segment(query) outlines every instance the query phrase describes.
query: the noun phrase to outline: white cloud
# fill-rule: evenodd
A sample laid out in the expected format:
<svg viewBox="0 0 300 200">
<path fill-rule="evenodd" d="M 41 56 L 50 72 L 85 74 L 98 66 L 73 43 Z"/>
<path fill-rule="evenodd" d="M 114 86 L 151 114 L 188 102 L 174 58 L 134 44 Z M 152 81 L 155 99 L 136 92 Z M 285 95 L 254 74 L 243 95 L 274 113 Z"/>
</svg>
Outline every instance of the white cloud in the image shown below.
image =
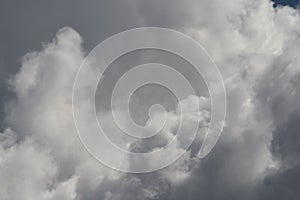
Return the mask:
<svg viewBox="0 0 300 200">
<path fill-rule="evenodd" d="M 108 198 L 114 198 L 117 194 L 109 192 L 111 186 L 119 188 L 119 182 L 136 180 L 138 185 L 142 190 L 141 197 L 153 196 L 156 192 L 143 185 L 137 177 L 127 177 L 103 166 L 95 161 L 85 150 L 77 138 L 73 121 L 71 107 L 71 97 L 72 87 L 76 71 L 83 59 L 84 55 L 81 49 L 81 39 L 77 32 L 70 28 L 64 28 L 58 32 L 57 37 L 49 44 L 45 45 L 41 52 L 30 53 L 24 57 L 20 72 L 10 82 L 17 95 L 17 100 L 12 104 L 7 120 L 11 128 L 7 129 L 2 136 L 1 142 L 3 159 L 2 164 L 1 176 L 4 181 L 10 176 L 16 177 L 4 185 L 1 189 L 4 199 L 31 199 L 38 196 L 44 199 L 66 199 L 85 198 L 85 195 L 91 195 L 96 194 Z M 172 129 L 177 128 L 180 116 L 175 112 L 171 112 L 168 121 L 161 137 L 167 137 L 166 143 L 173 139 Z M 183 101 L 184 115 L 192 119 L 195 115 L 195 110 L 187 107 Z M 113 126 L 113 122 L 106 123 L 109 131 L 118 134 L 114 137 L 123 143 L 122 138 Z M 201 107 L 208 109 L 207 102 L 203 97 L 199 99 Z M 194 103 L 197 98 L 190 98 L 186 100 L 188 104 Z M 101 118 L 105 120 L 110 113 L 100 113 Z M 209 116 L 205 111 L 202 119 L 207 121 Z M 149 161 L 149 164 L 162 161 L 158 159 Z M 91 73 L 87 80 L 93 79 L 96 75 Z M 101 189 L 102 195 L 98 194 L 98 190 L 103 187 L 107 189 Z M 87 116 L 93 116 L 93 112 L 87 112 Z M 154 118 L 162 118 L 161 114 L 157 114 Z M 155 148 L 157 144 L 153 142 L 151 148 Z M 145 148 L 145 144 L 141 144 L 140 148 Z M 74 109 L 85 109 L 78 106 Z M 165 175 L 171 179 L 171 174 Z M 86 127 L 90 126 L 87 120 Z M 175 154 L 179 150 L 174 149 Z M 132 144 L 133 140 L 127 143 Z"/>
<path fill-rule="evenodd" d="M 1 183 L 0 195 L 2 199 L 33 199 L 38 196 L 42 199 L 48 199 L 46 198 L 48 190 L 54 180 L 57 171 L 57 167 L 48 150 L 38 146 L 31 140 L 26 140 L 19 145 L 17 144 L 7 149 L 1 148 L 1 154 L 0 171 Z"/>
<path fill-rule="evenodd" d="M 217 198 L 221 193 L 230 197 L 231 192 L 245 186 L 254 187 L 264 179 L 269 168 L 275 165 L 268 147 L 272 139 L 272 131 L 275 126 L 284 122 L 293 110 L 299 109 L 299 49 L 300 21 L 298 11 L 285 7 L 274 10 L 270 1 L 236 1 L 195 1 L 191 0 L 184 4 L 189 8 L 182 13 L 183 18 L 177 28 L 192 35 L 206 47 L 219 66 L 225 80 L 228 99 L 228 114 L 224 133 L 211 156 L 201 162 L 190 158 L 190 151 L 173 165 L 156 173 L 141 175 L 127 175 L 108 169 L 91 158 L 81 145 L 76 135 L 72 117 L 71 94 L 75 74 L 84 57 L 81 36 L 71 28 L 63 28 L 57 34 L 56 38 L 39 52 L 29 53 L 23 57 L 21 69 L 10 82 L 17 97 L 15 101 L 9 104 L 7 120 L 8 127 L 0 137 L 0 196 L 4 199 L 99 199 L 129 199 L 180 198 L 179 192 L 171 188 L 186 187 L 186 194 L 191 199 L 198 197 L 208 197 L 210 191 L 198 190 L 192 186 L 199 184 L 203 187 L 207 183 L 209 187 L 214 187 L 214 194 Z M 164 143 L 170 141 L 172 128 L 176 127 L 176 113 L 172 114 L 167 129 L 166 140 L 158 139 Z M 183 101 L 188 117 L 191 117 L 193 96 Z M 133 141 L 125 141 L 117 136 L 118 131 L 113 131 L 115 140 L 127 147 L 131 146 Z M 173 24 L 175 16 L 169 12 L 162 23 Z M 137 144 L 141 148 L 154 148 L 158 141 L 153 141 L 153 145 Z M 117 130 L 108 119 L 106 125 L 108 130 Z M 183 3 L 176 1 L 174 10 L 181 10 Z M 208 99 L 201 98 L 197 99 L 203 103 L 203 108 L 208 109 L 205 103 Z M 175 3 L 169 1 L 167 5 L 163 5 L 161 9 L 164 10 Z M 208 113 L 202 111 L 204 122 Z M 144 3 L 140 3 L 139 9 L 143 10 Z M 145 23 L 150 23 L 145 13 Z M 88 81 L 96 77 L 87 77 Z M 157 1 L 154 6 L 161 5 Z M 222 182 L 224 187 L 218 187 Z"/>
</svg>

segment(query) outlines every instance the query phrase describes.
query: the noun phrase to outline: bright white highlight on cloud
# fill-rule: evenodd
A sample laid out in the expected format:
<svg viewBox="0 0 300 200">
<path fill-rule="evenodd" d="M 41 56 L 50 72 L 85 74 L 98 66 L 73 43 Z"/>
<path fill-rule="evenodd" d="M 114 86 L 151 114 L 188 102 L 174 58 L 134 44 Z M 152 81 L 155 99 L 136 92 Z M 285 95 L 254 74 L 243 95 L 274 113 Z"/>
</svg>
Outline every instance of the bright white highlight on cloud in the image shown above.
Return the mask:
<svg viewBox="0 0 300 200">
<path fill-rule="evenodd" d="M 72 117 L 71 104 L 71 93 L 75 74 L 85 55 L 82 46 L 82 38 L 73 28 L 64 28 L 59 31 L 53 41 L 43 47 L 42 51 L 29 53 L 23 57 L 21 70 L 9 81 L 16 95 L 16 100 L 8 103 L 7 128 L 0 136 L 0 197 L 5 200 L 34 199 L 48 200 L 95 199 L 180 199 L 183 193 L 190 199 L 201 197 L 209 199 L 210 195 L 217 198 L 223 195 L 229 198 L 235 190 L 243 191 L 249 188 L 254 191 L 263 184 L 263 179 L 284 165 L 280 161 L 273 159 L 270 147 L 272 140 L 272 131 L 290 118 L 290 113 L 299 109 L 300 41 L 300 20 L 298 11 L 285 7 L 274 10 L 270 2 L 262 0 L 254 1 L 237 0 L 225 1 L 215 0 L 196 1 L 190 0 L 183 3 L 190 8 L 189 12 L 183 13 L 184 17 L 177 27 L 184 32 L 193 36 L 203 44 L 220 67 L 226 86 L 228 101 L 226 128 L 212 155 L 202 161 L 193 158 L 193 149 L 187 153 L 173 165 L 156 173 L 141 175 L 126 175 L 107 168 L 95 161 L 83 148 L 76 135 Z M 144 144 L 131 141 L 124 142 L 109 121 L 105 123 L 112 132 L 112 138 L 125 147 L 134 149 L 145 148 L 149 150 L 166 143 L 172 138 L 171 130 L 176 124 L 176 114 L 169 122 L 164 138 L 159 138 L 160 145 L 156 140 L 146 148 Z M 183 101 L 187 103 L 186 111 L 191 112 L 191 100 L 208 101 L 201 97 L 192 97 Z M 169 18 L 164 19 L 162 23 L 173 24 L 177 17 L 169 14 Z M 203 119 L 204 130 L 209 108 L 204 106 Z M 296 165 L 289 156 L 284 164 L 289 167 Z M 183 6 L 182 2 L 177 1 L 174 5 Z M 145 23 L 154 19 L 148 19 L 145 12 Z M 96 77 L 92 74 L 87 81 Z M 138 4 L 141 9 L 145 2 Z M 246 195 L 252 196 L 246 192 L 240 195 Z M 206 190 L 203 186 L 214 189 Z M 123 158 L 125 162 L 133 162 Z M 107 112 L 103 116 L 112 114 Z M 230 181 L 234 177 L 235 181 Z"/>
</svg>

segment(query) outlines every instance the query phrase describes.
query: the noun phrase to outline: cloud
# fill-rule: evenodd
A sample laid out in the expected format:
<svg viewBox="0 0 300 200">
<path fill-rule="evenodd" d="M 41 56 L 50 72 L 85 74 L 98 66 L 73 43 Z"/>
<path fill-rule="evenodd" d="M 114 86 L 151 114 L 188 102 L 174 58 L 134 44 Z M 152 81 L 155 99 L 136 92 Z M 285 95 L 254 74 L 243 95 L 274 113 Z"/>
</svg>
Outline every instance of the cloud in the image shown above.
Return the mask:
<svg viewBox="0 0 300 200">
<path fill-rule="evenodd" d="M 7 182 L 3 183 L 0 191 L 4 199 L 31 199 L 37 196 L 43 199 L 93 199 L 97 198 L 128 199 L 138 196 L 142 199 L 155 197 L 163 193 L 154 180 L 149 180 L 147 184 L 143 183 L 140 177 L 122 174 L 103 166 L 97 162 L 85 151 L 76 134 L 72 116 L 71 93 L 76 71 L 83 60 L 84 56 L 81 46 L 82 40 L 78 33 L 70 28 L 62 28 L 51 43 L 44 45 L 43 51 L 30 53 L 24 56 L 21 69 L 10 82 L 17 98 L 8 105 L 7 123 L 8 127 L 1 136 L 1 177 L 4 181 L 11 176 L 16 177 Z M 203 109 L 209 109 L 207 98 L 188 97 L 183 103 L 183 110 L 186 116 L 192 119 L 195 114 L 195 109 L 189 108 L 186 104 L 195 104 L 198 100 Z M 177 127 L 180 114 L 173 112 L 163 132 L 168 133 L 170 138 L 166 138 L 166 143 L 174 137 L 170 130 Z M 177 179 L 182 179 L 180 173 L 189 157 L 185 157 L 184 162 L 165 175 L 162 182 L 173 179 L 171 173 L 178 171 Z M 112 122 L 108 122 L 108 131 L 118 133 Z M 98 114 L 105 120 L 112 113 L 102 112 Z M 207 123 L 209 115 L 206 110 L 203 114 L 203 123 Z M 135 190 L 137 186 L 141 190 L 131 195 L 128 190 Z M 90 73 L 86 80 L 96 78 L 96 74 Z M 146 149 L 145 144 L 139 144 L 140 149 Z M 89 116 L 93 116 L 94 112 L 85 112 Z M 150 164 L 161 160 L 148 160 Z M 158 145 L 153 141 L 151 149 Z M 161 134 L 156 141 L 167 135 Z M 158 114 L 154 117 L 160 119 L 162 114 Z M 74 109 L 85 109 L 76 105 Z M 178 145 L 178 150 L 174 148 L 174 153 L 180 149 Z M 84 125 L 89 126 L 88 120 Z M 87 81 L 86 88 L 90 87 Z M 128 142 L 133 145 L 133 140 Z M 125 111 L 119 111 L 120 115 Z M 86 100 L 83 95 L 82 101 Z"/>
<path fill-rule="evenodd" d="M 75 188 L 76 178 L 70 178 L 69 180 L 56 183 L 57 173 L 58 166 L 53 159 L 49 149 L 46 149 L 37 144 L 32 139 L 28 139 L 18 144 L 13 144 L 9 147 L 2 144 L 0 151 L 1 156 L 0 169 L 1 185 L 0 194 L 2 199 L 33 199 L 37 197 L 40 199 L 73 199 L 76 195 Z M 12 139 L 11 130 L 7 129 L 4 133 L 8 140 Z"/>
<path fill-rule="evenodd" d="M 4 199 L 118 199 L 283 199 L 297 199 L 300 194 L 296 187 L 299 183 L 298 177 L 300 160 L 299 155 L 299 91 L 300 80 L 299 63 L 300 34 L 299 11 L 286 7 L 273 8 L 272 3 L 266 0 L 252 1 L 198 1 L 190 0 L 186 2 L 178 1 L 135 2 L 139 13 L 146 25 L 151 25 L 159 21 L 161 25 L 178 29 L 191 35 L 204 45 L 217 63 L 225 80 L 228 102 L 226 126 L 220 140 L 209 156 L 200 161 L 193 156 L 193 149 L 187 153 L 173 165 L 157 172 L 136 175 L 119 173 L 98 163 L 85 151 L 76 135 L 72 117 L 71 94 L 75 74 L 85 55 L 82 45 L 82 38 L 76 31 L 68 27 L 61 29 L 50 43 L 45 45 L 41 51 L 29 53 L 23 57 L 21 69 L 10 82 L 17 99 L 7 104 L 6 129 L 0 136 L 0 196 Z M 130 143 L 132 148 L 150 150 L 157 145 L 155 139 L 152 145 L 148 146 L 142 143 Z M 116 127 L 107 119 L 107 128 L 117 135 Z M 160 12 L 153 16 L 149 11 L 153 7 L 160 7 Z M 187 112 L 191 112 L 191 97 L 183 102 L 187 104 Z M 170 122 L 169 131 L 176 126 L 176 120 Z M 91 73 L 87 80 L 93 79 L 95 75 Z M 107 112 L 100 115 L 104 117 L 112 114 Z M 169 12 L 170 4 L 174 12 Z M 200 97 L 198 101 L 206 101 Z M 156 138 L 161 142 L 163 138 Z M 124 142 L 122 137 L 120 143 Z"/>
</svg>

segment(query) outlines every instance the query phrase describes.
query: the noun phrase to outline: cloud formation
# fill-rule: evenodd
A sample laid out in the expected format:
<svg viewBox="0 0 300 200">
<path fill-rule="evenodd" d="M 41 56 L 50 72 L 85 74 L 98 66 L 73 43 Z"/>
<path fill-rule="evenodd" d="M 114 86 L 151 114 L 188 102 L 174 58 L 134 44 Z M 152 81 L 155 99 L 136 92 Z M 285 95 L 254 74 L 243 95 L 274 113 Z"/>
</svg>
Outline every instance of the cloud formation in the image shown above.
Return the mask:
<svg viewBox="0 0 300 200">
<path fill-rule="evenodd" d="M 300 24 L 299 11 L 288 7 L 278 7 L 274 9 L 271 2 L 264 0 L 253 1 L 235 0 L 225 2 L 220 0 L 206 1 L 198 1 L 190 0 L 186 2 L 176 1 L 133 2 L 137 5 L 138 11 L 146 25 L 151 25 L 155 21 L 160 21 L 162 26 L 176 28 L 192 36 L 205 46 L 220 68 L 225 81 L 228 100 L 226 127 L 220 140 L 209 156 L 200 161 L 193 157 L 193 151 L 188 152 L 178 161 L 166 169 L 149 174 L 123 174 L 112 170 L 98 163 L 85 151 L 76 135 L 72 117 L 71 93 L 75 74 L 85 55 L 82 45 L 82 38 L 74 29 L 66 27 L 60 30 L 52 42 L 46 44 L 40 52 L 32 52 L 24 56 L 20 70 L 9 82 L 17 98 L 7 104 L 6 128 L 0 136 L 0 196 L 4 199 L 86 199 L 197 199 L 298 199 L 300 194 L 297 188 L 299 184 L 300 162 L 299 152 L 300 140 L 299 132 L 300 60 L 298 53 L 300 49 Z M 159 6 L 165 15 L 157 14 L 155 18 L 144 9 Z M 135 144 L 132 148 L 153 149 L 152 145 Z M 170 4 L 174 5 L 174 9 L 178 15 L 167 12 Z"/>
</svg>

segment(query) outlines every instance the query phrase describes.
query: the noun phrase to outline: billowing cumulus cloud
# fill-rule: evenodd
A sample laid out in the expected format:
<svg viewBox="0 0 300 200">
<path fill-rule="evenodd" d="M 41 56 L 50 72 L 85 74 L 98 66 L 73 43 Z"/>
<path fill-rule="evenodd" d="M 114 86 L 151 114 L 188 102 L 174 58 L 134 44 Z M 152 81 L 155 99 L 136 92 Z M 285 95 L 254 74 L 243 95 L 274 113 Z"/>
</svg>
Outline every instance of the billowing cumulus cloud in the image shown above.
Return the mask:
<svg viewBox="0 0 300 200">
<path fill-rule="evenodd" d="M 140 199 L 157 196 L 163 192 L 156 184 L 156 180 L 148 180 L 149 184 L 144 184 L 140 178 L 119 173 L 104 166 L 95 161 L 85 150 L 77 137 L 72 116 L 72 88 L 76 72 L 84 57 L 81 46 L 82 39 L 77 32 L 70 28 L 63 28 L 57 34 L 54 40 L 45 46 L 41 52 L 30 53 L 24 56 L 21 71 L 9 82 L 17 96 L 16 100 L 9 105 L 7 119 L 8 128 L 1 135 L 1 175 L 4 187 L 0 188 L 2 196 L 6 199 L 31 199 L 38 196 L 42 199 L 86 199 L 105 198 L 126 199 L 126 194 L 130 200 L 135 196 L 140 196 Z M 163 134 L 148 144 L 138 144 L 130 140 L 131 148 L 139 147 L 145 150 L 157 148 L 157 141 L 170 141 L 174 136 L 170 131 L 178 126 L 179 115 L 174 112 L 169 118 Z M 185 167 L 188 157 L 186 156 L 162 178 L 161 182 L 166 182 L 173 179 L 173 173 L 177 173 L 176 178 L 180 180 L 186 171 Z M 198 97 L 188 97 L 182 104 L 182 110 L 188 118 L 195 116 L 195 109 L 186 106 L 198 101 Z M 202 120 L 202 126 L 207 126 L 209 112 L 208 99 L 201 97 L 199 103 L 202 108 L 207 110 L 197 114 Z M 114 133 L 118 131 L 112 122 L 107 122 L 108 130 Z M 110 113 L 99 113 L 99 116 L 105 120 Z M 87 80 L 97 78 L 96 74 L 91 73 Z M 94 112 L 87 112 L 86 115 L 93 117 Z M 148 160 L 150 164 L 161 160 Z M 135 194 L 130 194 L 128 190 L 136 190 Z M 8 182 L 5 180 L 12 176 L 15 177 Z M 159 119 L 163 117 L 159 114 L 154 117 Z M 84 109 L 75 105 L 74 109 Z M 89 127 L 89 122 L 85 122 L 85 126 Z M 116 133 L 116 139 L 121 140 Z M 174 149 L 174 154 L 179 150 Z M 125 111 L 119 111 L 120 115 Z M 185 128 L 188 131 L 188 123 Z"/>
<path fill-rule="evenodd" d="M 224 79 L 228 98 L 226 125 L 222 135 L 213 151 L 204 160 L 198 160 L 193 154 L 193 148 L 174 164 L 157 172 L 136 175 L 119 173 L 98 163 L 85 151 L 76 135 L 72 114 L 71 96 L 75 74 L 85 55 L 82 45 L 83 38 L 73 29 L 68 27 L 61 29 L 50 43 L 44 45 L 42 51 L 29 53 L 23 57 L 20 71 L 8 82 L 16 95 L 15 99 L 7 103 L 6 128 L 0 136 L 0 196 L 4 199 L 82 199 L 86 200 L 103 199 L 225 199 L 298 199 L 300 194 L 297 188 L 299 184 L 300 164 L 299 149 L 300 145 L 299 126 L 300 107 L 299 103 L 300 91 L 300 59 L 298 53 L 300 49 L 300 24 L 299 11 L 288 7 L 273 8 L 272 3 L 266 0 L 196 1 L 155 1 L 131 2 L 136 5 L 134 11 L 142 18 L 145 25 L 152 25 L 159 20 L 161 26 L 175 28 L 189 34 L 204 45 L 219 67 Z M 139 151 L 148 151 L 169 141 L 176 126 L 176 111 L 173 115 L 162 138 L 153 138 L 153 143 L 147 144 L 131 141 L 129 148 Z M 108 119 L 105 126 L 116 135 L 115 140 L 121 144 L 125 142 L 118 137 L 118 132 Z M 201 112 L 203 128 L 207 126 L 208 105 Z M 206 97 L 191 97 L 182 102 L 191 105 L 191 101 L 207 101 Z M 150 13 L 151 7 L 159 7 L 160 11 L 156 14 Z M 111 113 L 99 113 L 105 120 Z M 186 113 L 193 112 L 190 106 L 186 106 Z M 92 74 L 86 80 L 92 80 L 96 75 Z M 173 12 L 169 12 L 171 4 Z M 152 160 L 148 162 L 159 162 Z"/>
</svg>

